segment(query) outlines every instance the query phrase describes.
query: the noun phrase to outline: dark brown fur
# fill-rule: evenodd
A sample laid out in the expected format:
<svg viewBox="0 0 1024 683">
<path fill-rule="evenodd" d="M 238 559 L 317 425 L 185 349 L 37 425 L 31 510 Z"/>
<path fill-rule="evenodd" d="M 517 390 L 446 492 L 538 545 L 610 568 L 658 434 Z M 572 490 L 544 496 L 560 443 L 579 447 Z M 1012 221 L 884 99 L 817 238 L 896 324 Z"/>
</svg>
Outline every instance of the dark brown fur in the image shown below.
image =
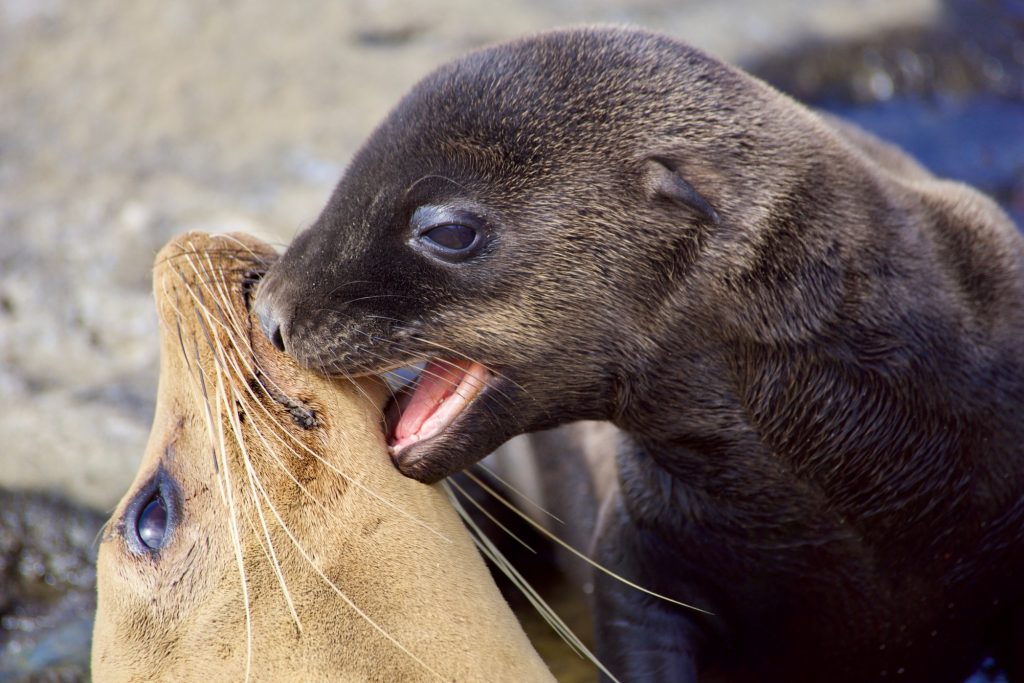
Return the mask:
<svg viewBox="0 0 1024 683">
<path fill-rule="evenodd" d="M 317 223 L 298 237 L 260 289 L 260 307 L 280 321 L 283 343 L 301 362 L 335 374 L 375 371 L 428 356 L 468 356 L 502 374 L 445 433 L 400 452 L 396 463 L 408 475 L 431 481 L 472 463 L 515 434 L 582 419 L 609 419 L 630 436 L 619 458 L 621 504 L 603 520 L 599 559 L 652 589 L 713 611 L 707 618 L 605 583 L 597 585 L 599 654 L 626 680 L 816 681 L 961 681 L 986 651 L 1020 649 L 1007 624 L 1019 618 L 1024 566 L 1024 366 L 1024 243 L 1009 220 L 989 199 L 961 185 L 933 178 L 898 151 L 845 124 L 821 117 L 750 77 L 668 38 L 632 30 L 586 29 L 551 33 L 477 52 L 435 71 L 408 94 L 359 152 Z M 440 264 L 411 248 L 410 215 L 428 203 L 473 215 L 489 238 L 483 252 L 460 264 Z"/>
</svg>

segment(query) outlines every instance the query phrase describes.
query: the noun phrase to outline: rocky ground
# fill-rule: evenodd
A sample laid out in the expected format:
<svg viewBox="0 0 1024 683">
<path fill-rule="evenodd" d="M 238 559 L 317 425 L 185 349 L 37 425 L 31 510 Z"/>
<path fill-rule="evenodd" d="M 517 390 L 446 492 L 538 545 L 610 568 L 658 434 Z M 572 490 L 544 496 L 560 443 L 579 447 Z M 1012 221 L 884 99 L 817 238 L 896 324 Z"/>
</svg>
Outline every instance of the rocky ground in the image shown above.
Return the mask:
<svg viewBox="0 0 1024 683">
<path fill-rule="evenodd" d="M 489 5 L 472 0 L 408 3 L 373 0 L 316 3 L 244 2 L 125 3 L 114 0 L 0 0 L 0 518 L 0 597 L 0 680 L 78 680 L 83 674 L 81 632 L 62 630 L 88 614 L 90 541 L 102 517 L 128 486 L 145 443 L 155 395 L 158 333 L 149 295 L 149 269 L 154 253 L 170 236 L 189 229 L 251 231 L 282 245 L 314 218 L 359 142 L 407 87 L 437 64 L 478 45 L 557 25 L 584 22 L 631 22 L 663 30 L 756 71 L 808 102 L 834 109 L 904 144 L 935 169 L 977 184 L 1000 199 L 1021 221 L 1024 216 L 1024 13 L 1013 0 L 596 0 L 517 0 Z M 54 643 L 78 643 L 77 655 L 53 657 Z"/>
</svg>

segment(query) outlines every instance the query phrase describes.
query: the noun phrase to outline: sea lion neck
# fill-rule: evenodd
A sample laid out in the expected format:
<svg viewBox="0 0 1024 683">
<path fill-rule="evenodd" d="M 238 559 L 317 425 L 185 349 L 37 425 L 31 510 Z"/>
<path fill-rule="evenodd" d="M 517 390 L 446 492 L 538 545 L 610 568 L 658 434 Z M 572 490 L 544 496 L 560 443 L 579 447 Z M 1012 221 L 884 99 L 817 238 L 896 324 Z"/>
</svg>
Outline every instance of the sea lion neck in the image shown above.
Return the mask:
<svg viewBox="0 0 1024 683">
<path fill-rule="evenodd" d="M 761 440 L 743 408 L 742 389 L 732 369 L 748 361 L 739 346 L 726 340 L 716 330 L 670 329 L 664 332 L 673 338 L 657 343 L 658 352 L 636 357 L 622 374 L 617 392 L 616 413 L 609 419 L 630 434 L 642 450 L 671 461 L 675 451 L 712 460 L 725 453 L 762 451 Z"/>
</svg>

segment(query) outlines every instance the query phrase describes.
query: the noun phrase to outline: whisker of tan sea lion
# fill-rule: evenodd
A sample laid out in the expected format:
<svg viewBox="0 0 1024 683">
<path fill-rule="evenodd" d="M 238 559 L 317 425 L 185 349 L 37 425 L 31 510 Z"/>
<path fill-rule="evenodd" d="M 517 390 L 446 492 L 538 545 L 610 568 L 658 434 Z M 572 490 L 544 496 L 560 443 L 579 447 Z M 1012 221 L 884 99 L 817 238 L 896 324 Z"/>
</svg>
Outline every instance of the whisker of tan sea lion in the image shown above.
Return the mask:
<svg viewBox="0 0 1024 683">
<path fill-rule="evenodd" d="M 458 499 L 450 485 L 455 483 L 447 479 L 442 485 L 453 506 L 469 530 L 475 545 L 516 587 L 524 595 L 534 608 L 567 644 L 580 656 L 588 660 L 613 681 L 619 683 L 615 677 L 585 645 L 572 630 L 550 606 L 511 563 L 476 523 Z M 472 500 L 464 490 L 462 495 Z"/>
<path fill-rule="evenodd" d="M 202 308 L 205 318 L 219 317 L 227 333 L 230 349 L 235 353 L 229 353 L 222 343 L 219 337 L 215 337 L 217 347 L 212 349 L 214 366 L 217 372 L 219 386 L 227 386 L 230 390 L 230 397 L 225 389 L 221 395 L 236 444 L 241 454 L 251 494 L 266 544 L 261 544 L 282 590 L 283 597 L 300 634 L 302 626 L 280 564 L 254 482 L 258 483 L 258 476 L 254 470 L 242 430 L 241 422 L 234 407 L 242 404 L 244 397 L 236 388 L 238 383 L 249 388 L 244 375 L 235 361 L 240 351 L 244 351 L 239 342 L 239 337 L 245 337 L 230 300 L 230 294 L 221 278 L 214 287 L 209 289 L 213 301 L 214 310 L 207 307 Z M 207 255 L 207 263 L 211 269 L 216 268 Z M 227 329 L 229 323 L 232 330 Z M 229 317 L 230 321 L 224 322 Z"/>
<path fill-rule="evenodd" d="M 240 448 L 244 449 L 236 413 L 233 407 L 237 393 L 232 385 L 230 397 L 225 386 L 225 378 L 231 379 L 225 361 L 226 352 L 218 336 L 211 334 L 210 327 L 216 325 L 224 330 L 235 347 L 237 343 L 225 319 L 231 307 L 215 300 L 211 303 L 219 315 L 215 315 L 203 296 L 204 288 L 214 300 L 217 295 L 204 280 L 203 275 L 196 267 L 194 259 L 189 258 L 188 262 L 198 278 L 190 282 L 178 271 L 179 277 L 193 298 L 196 316 L 212 355 L 216 379 L 215 399 L 211 401 L 205 386 L 205 373 L 199 365 L 209 420 L 216 426 L 217 439 L 213 443 L 218 444 L 221 464 L 218 480 L 222 499 L 228 507 L 231 537 L 240 574 L 246 618 L 247 645 L 246 668 L 246 680 L 250 678 L 253 653 L 252 620 L 247 576 L 241 544 L 241 535 L 238 526 L 238 508 L 235 502 L 221 411 L 222 404 L 231 422 L 233 432 Z M 301 632 L 301 626 L 282 574 L 258 500 L 253 493 L 253 504 L 260 515 L 272 558 L 271 564 L 281 582 L 283 593 L 298 627 Z M 213 419 L 211 403 L 216 409 L 216 419 Z"/>
<path fill-rule="evenodd" d="M 235 348 L 243 348 L 247 351 L 251 351 L 251 343 L 235 313 L 234 308 L 231 304 L 231 292 L 227 290 L 226 279 L 222 277 L 211 278 L 211 282 L 203 282 L 201 274 L 194 260 L 190 259 L 189 264 L 198 277 L 196 283 L 204 285 L 204 289 L 209 293 L 213 304 L 220 313 L 219 318 L 223 328 L 230 338 Z M 204 273 L 208 275 L 217 271 L 209 254 L 204 252 L 201 256 L 211 268 Z M 244 347 L 239 343 L 242 338 L 246 343 Z M 233 337 L 232 332 L 238 337 Z"/>
<path fill-rule="evenodd" d="M 232 235 L 223 234 L 218 236 L 209 236 L 227 240 L 233 242 L 248 254 L 243 255 L 238 248 L 230 246 L 209 247 L 198 249 L 190 239 L 186 246 L 180 245 L 175 253 L 168 254 L 160 260 L 154 263 L 155 268 L 175 261 L 179 259 L 186 259 L 205 254 L 210 254 L 216 256 L 221 256 L 229 260 L 241 263 L 257 264 L 268 268 L 277 258 L 276 253 L 271 259 L 258 253 Z M 213 272 L 220 272 L 220 268 Z"/>
<path fill-rule="evenodd" d="M 296 613 L 281 570 L 263 512 L 263 501 L 295 547 L 310 566 L 326 583 L 337 594 L 368 623 L 403 652 L 438 678 L 443 677 L 410 651 L 362 610 L 330 580 L 308 554 L 292 533 L 278 512 L 253 467 L 243 436 L 240 421 L 234 407 L 244 397 L 232 386 L 230 397 L 225 387 L 234 369 L 235 379 L 252 393 L 236 361 L 239 354 L 228 354 L 219 337 L 211 334 L 207 326 L 219 322 L 227 334 L 229 343 L 234 343 L 232 332 L 223 320 L 218 321 L 200 293 L 193 293 L 206 324 L 200 319 L 204 334 L 214 356 L 214 367 L 217 377 L 218 417 L 220 416 L 220 404 L 224 407 L 241 453 L 254 503 L 262 525 L 274 568 L 297 626 L 301 630 L 301 624 Z M 223 422 L 217 420 L 222 452 L 226 454 L 224 442 Z M 222 317 L 230 306 L 221 306 L 213 302 Z M 225 480 L 230 476 L 226 459 L 222 456 L 225 461 Z M 249 657 L 251 661 L 251 634 Z M 226 486 L 229 494 L 232 487 Z"/>
<path fill-rule="evenodd" d="M 210 399 L 206 384 L 204 375 L 198 363 L 200 356 L 198 346 L 198 339 L 192 338 L 197 366 L 193 368 L 186 349 L 181 325 L 181 321 L 184 315 L 180 307 L 180 300 L 177 289 L 175 289 L 173 298 L 168 291 L 167 284 L 164 280 L 162 284 L 163 294 L 163 300 L 169 303 L 174 313 L 174 323 L 183 359 L 186 365 L 188 375 L 203 396 L 209 437 L 213 454 L 213 465 L 215 473 L 219 473 L 219 465 L 215 448 L 211 445 L 214 443 L 213 422 Z M 174 270 L 183 283 L 188 286 L 179 270 Z M 163 326 L 169 326 L 169 323 L 161 318 L 158 323 Z"/>
<path fill-rule="evenodd" d="M 493 468 L 488 467 L 482 460 L 474 465 L 478 467 L 486 472 L 497 481 L 523 501 L 529 504 L 540 512 L 552 519 L 560 524 L 565 525 L 565 522 L 545 508 L 526 494 L 514 486 L 495 472 Z"/>
<path fill-rule="evenodd" d="M 219 437 L 214 442 L 214 448 L 220 457 L 220 466 L 217 478 L 222 499 L 228 510 L 229 529 L 235 556 L 240 575 L 246 622 L 246 665 L 244 681 L 248 681 L 251 675 L 253 651 L 253 627 L 248 582 L 238 525 L 238 514 L 230 481 L 231 473 L 220 410 L 221 403 L 207 401 L 208 414 L 211 418 L 212 423 L 208 429 Z M 218 400 L 223 393 L 222 381 L 218 375 L 218 383 L 215 388 Z M 198 318 L 209 343 L 210 336 L 203 319 Z M 206 375 L 199 363 L 199 356 L 197 351 L 197 366 L 200 370 L 200 376 Z M 214 406 L 216 410 L 216 420 L 212 419 Z"/>
<path fill-rule="evenodd" d="M 228 282 L 226 278 L 222 277 L 216 280 L 217 290 L 220 295 L 221 308 L 226 312 L 231 321 L 235 333 L 239 339 L 244 339 L 246 343 L 244 349 L 249 352 L 252 352 L 251 339 L 249 335 L 248 325 L 244 325 L 235 312 L 235 307 L 231 305 L 232 291 L 228 289 Z M 215 268 L 209 254 L 205 254 L 205 258 L 211 269 Z M 238 341 L 233 339 L 233 343 L 238 347 Z M 246 322 L 249 320 L 247 315 Z"/>
<path fill-rule="evenodd" d="M 520 517 L 540 533 L 603 573 L 622 583 L 648 595 L 664 600 L 671 603 L 713 616 L 711 612 L 652 591 L 631 581 L 593 560 L 588 556 L 567 543 L 520 510 L 516 506 L 495 490 L 469 471 L 465 471 L 464 474 L 503 505 Z"/>
<path fill-rule="evenodd" d="M 390 500 L 369 488 L 359 480 L 346 473 L 305 444 L 289 431 L 281 427 L 276 416 L 268 410 L 255 394 L 249 384 L 245 383 L 246 390 L 253 399 L 253 404 L 263 413 L 267 420 L 263 425 L 271 427 L 270 432 L 279 445 L 294 457 L 301 459 L 304 453 L 310 455 L 321 464 L 357 488 L 439 538 L 450 543 L 451 539 Z M 257 383 L 266 391 L 262 375 L 256 377 Z M 366 394 L 358 384 L 354 384 L 361 393 Z M 275 452 L 274 448 L 268 444 L 268 451 Z M 290 477 L 290 472 L 285 468 Z"/>
<path fill-rule="evenodd" d="M 388 499 L 369 488 L 359 480 L 341 470 L 335 465 L 305 444 L 290 432 L 284 429 L 276 430 L 271 428 L 271 433 L 280 445 L 295 457 L 302 458 L 302 453 L 296 450 L 295 445 L 303 452 L 311 456 L 321 464 L 360 490 L 369 495 L 417 525 L 441 539 L 450 543 L 451 539 Z M 271 427 L 277 426 L 277 417 L 272 413 L 257 399 L 254 404 L 267 418 Z M 250 387 L 247 391 L 256 399 Z M 261 379 L 257 377 L 257 381 L 262 385 Z M 268 450 L 275 450 L 268 445 Z"/>
<path fill-rule="evenodd" d="M 212 403 L 207 385 L 205 374 L 200 363 L 200 355 L 198 347 L 198 340 L 193 336 L 193 343 L 195 347 L 197 375 L 199 382 L 199 386 L 204 399 L 205 412 L 208 425 L 208 434 L 214 455 L 214 470 L 216 474 L 220 475 L 220 463 L 217 457 L 214 424 L 215 424 L 212 412 Z"/>
<path fill-rule="evenodd" d="M 299 633 L 303 630 L 302 624 L 296 609 L 279 561 L 263 509 L 256 492 L 256 487 L 259 483 L 258 476 L 253 467 L 241 430 L 241 425 L 237 415 L 234 411 L 228 411 L 237 444 L 241 452 L 253 501 L 266 543 L 268 558 L 279 583 L 286 603 Z"/>
<path fill-rule="evenodd" d="M 403 652 L 438 678 L 443 678 L 406 648 L 357 606 L 323 572 L 284 522 L 254 466 L 245 439 L 248 433 L 255 433 L 281 468 L 295 481 L 289 470 L 277 456 L 268 439 L 273 438 L 296 455 L 300 455 L 288 441 L 292 441 L 349 481 L 354 481 L 310 449 L 290 432 L 281 427 L 280 418 L 259 399 L 243 368 L 259 367 L 258 359 L 252 354 L 250 332 L 239 320 L 223 279 L 205 277 L 215 266 L 208 256 L 201 270 L 194 259 L 187 259 L 196 276 L 190 280 L 178 273 L 195 305 L 195 315 L 205 342 L 213 357 L 213 377 L 208 377 L 204 368 L 198 367 L 198 383 L 203 386 L 208 432 L 214 435 L 215 453 L 220 459 L 219 489 L 228 508 L 232 541 L 242 583 L 247 633 L 246 679 L 250 679 L 253 656 L 253 631 L 249 582 L 241 541 L 239 502 L 231 482 L 235 474 L 227 456 L 228 434 L 232 435 L 241 454 L 249 493 L 262 533 L 246 507 L 248 523 L 260 540 L 261 548 L 274 570 L 297 626 L 301 628 L 274 545 L 264 510 L 268 510 L 304 560 L 337 595 L 368 623 Z M 179 307 L 175 323 L 183 353 L 185 347 Z M 244 430 L 238 408 L 250 417 L 248 430 Z M 252 374 L 258 383 L 267 392 L 265 382 L 271 378 Z M 198 361 L 198 338 L 192 338 Z M 225 336 L 213 334 L 215 328 L 222 330 Z M 361 487 L 369 496 L 375 493 Z"/>
<path fill-rule="evenodd" d="M 418 664 L 438 678 L 443 680 L 443 676 L 424 662 L 381 626 L 344 593 L 323 571 L 311 557 L 303 546 L 293 534 L 275 507 L 263 485 L 257 478 L 254 483 L 275 519 L 298 552 L 318 576 L 324 581 L 327 586 L 363 619 L 395 646 Z"/>
<path fill-rule="evenodd" d="M 238 250 L 231 248 L 197 249 L 189 242 L 189 249 L 181 248 L 176 252 L 165 256 L 159 260 L 155 261 L 153 265 L 154 269 L 158 268 L 165 265 L 172 264 L 178 260 L 191 258 L 202 253 L 208 253 L 217 256 L 223 256 L 242 263 L 246 263 L 246 261 L 239 257 Z M 271 265 L 272 261 L 264 259 L 254 254 L 252 260 L 248 263 L 255 263 L 262 266 L 267 266 Z"/>
<path fill-rule="evenodd" d="M 449 538 L 440 532 L 432 528 L 427 524 L 385 497 L 369 489 L 361 481 L 342 471 L 321 456 L 288 431 L 282 430 L 282 436 L 293 441 L 299 448 L 308 453 L 318 461 L 356 487 L 370 495 L 408 519 L 446 541 L 451 542 Z M 188 280 L 179 272 L 179 276 L 191 295 L 198 308 L 206 310 L 206 303 L 189 286 Z M 263 377 L 256 377 L 257 382 L 267 391 L 263 381 Z M 216 323 L 226 332 L 230 333 L 224 323 Z M 289 447 L 292 453 L 298 455 L 295 450 Z M 212 344 L 207 331 L 207 341 Z M 204 331 L 208 329 L 204 326 Z M 258 404 L 262 407 L 262 403 Z"/>
<path fill-rule="evenodd" d="M 215 233 L 214 237 L 219 237 L 233 242 L 250 254 L 254 260 L 262 265 L 268 266 L 277 260 L 277 256 L 270 258 L 256 252 L 251 247 L 247 245 L 241 240 L 229 233 L 222 233 L 218 235 Z"/>
<path fill-rule="evenodd" d="M 220 268 L 213 272 L 203 271 L 198 271 L 194 277 L 190 277 L 189 281 L 197 286 L 209 287 L 210 285 L 241 280 L 255 272 L 253 268 L 260 264 L 244 263 L 239 265 L 239 267 L 230 269 L 226 268 Z M 185 274 L 175 266 L 174 271 L 180 275 Z"/>
<path fill-rule="evenodd" d="M 453 479 L 445 480 L 446 485 L 452 486 L 468 500 L 484 515 L 499 528 L 533 554 L 537 554 L 537 551 L 502 523 Z"/>
<path fill-rule="evenodd" d="M 95 535 L 91 545 L 92 550 L 95 551 L 101 541 L 105 539 L 110 529 L 112 522 L 108 513 L 108 519 L 100 527 Z"/>
<path fill-rule="evenodd" d="M 249 412 L 248 415 L 253 423 L 253 432 L 260 441 L 277 466 L 310 501 L 326 513 L 329 513 L 328 508 L 296 478 L 292 472 L 280 458 L 272 444 L 267 439 L 261 430 L 262 426 L 277 426 L 263 424 L 254 412 Z"/>
<path fill-rule="evenodd" d="M 226 390 L 222 395 L 225 402 L 224 407 L 245 467 L 247 478 L 252 495 L 253 504 L 256 509 L 267 545 L 271 566 L 277 578 L 287 605 L 299 632 L 302 633 L 302 626 L 281 568 L 259 499 L 256 493 L 254 482 L 262 488 L 251 462 L 238 415 L 233 406 L 239 402 L 240 395 L 234 387 L 228 384 L 232 395 L 228 396 Z M 214 364 L 217 369 L 219 379 L 229 375 L 227 364 L 227 352 L 217 338 L 219 359 L 215 354 Z"/>
<path fill-rule="evenodd" d="M 175 317 L 175 324 L 177 337 L 184 362 L 185 362 L 187 372 L 192 372 L 192 367 L 188 355 L 185 351 L 185 347 L 183 333 L 181 325 L 181 314 L 178 305 L 178 293 L 175 289 L 174 303 L 174 307 L 177 314 Z M 171 301 L 166 288 L 166 282 L 163 282 L 164 294 L 165 300 Z"/>
<path fill-rule="evenodd" d="M 320 499 L 311 493 L 294 475 L 291 470 L 280 458 L 275 447 L 270 443 L 262 430 L 266 427 L 282 447 L 288 448 L 297 459 L 302 459 L 303 455 L 294 450 L 282 439 L 281 434 L 286 432 L 277 416 L 267 410 L 258 399 L 247 381 L 239 381 L 245 388 L 248 398 L 243 394 L 238 395 L 237 399 L 246 399 L 243 405 L 252 425 L 252 431 L 261 442 L 267 453 L 279 468 L 307 498 L 325 512 L 330 513 Z M 230 358 L 237 374 L 241 376 L 242 372 L 238 366 L 235 358 Z M 257 406 L 264 415 L 252 408 Z"/>
<path fill-rule="evenodd" d="M 240 432 L 238 436 L 239 445 L 243 450 L 244 457 L 254 498 L 261 497 L 265 500 L 276 520 L 285 532 L 289 539 L 299 550 L 303 557 L 326 582 L 334 592 L 338 594 L 377 630 L 394 642 L 398 647 L 412 656 L 418 663 L 423 664 L 415 656 L 408 653 L 404 647 L 358 609 L 317 567 L 312 565 L 312 561 L 288 529 L 270 501 L 268 493 L 255 472 L 243 443 Z M 296 485 L 316 504 L 327 513 L 327 508 L 300 483 L 278 457 L 273 448 L 258 429 L 253 430 L 263 443 L 267 451 L 276 461 L 281 468 Z M 269 536 L 262 510 L 262 504 L 257 500 L 257 508 L 260 512 L 261 523 L 264 527 L 264 533 L 268 534 L 268 543 L 270 543 Z M 296 614 L 296 622 L 301 632 L 301 626 Z M 284 589 L 283 576 L 278 575 Z M 289 606 L 293 611 L 294 616 L 294 608 L 289 601 Z"/>
<path fill-rule="evenodd" d="M 217 282 L 222 282 L 226 279 L 230 281 L 240 279 L 249 273 L 253 273 L 253 267 L 258 264 L 245 263 L 240 265 L 236 268 L 220 268 L 216 272 L 208 273 L 204 273 L 201 277 L 192 278 L 196 284 L 207 285 Z"/>
<path fill-rule="evenodd" d="M 273 570 L 289 612 L 295 624 L 298 635 L 303 632 L 302 623 L 298 615 L 272 540 L 270 530 L 263 509 L 263 504 L 259 490 L 265 490 L 253 468 L 250 460 L 243 460 L 245 466 L 252 505 L 256 511 L 259 522 L 259 529 L 250 518 L 250 526 L 254 534 L 258 539 L 265 558 Z"/>
<path fill-rule="evenodd" d="M 262 377 L 266 377 L 283 396 L 286 392 L 277 386 L 262 369 L 259 364 L 252 347 L 248 329 L 237 318 L 234 313 L 234 307 L 230 305 L 231 292 L 227 289 L 225 281 L 222 277 L 217 283 L 221 299 L 224 303 L 223 308 L 227 310 L 230 316 L 233 330 L 224 324 L 220 325 L 231 340 L 235 348 L 244 348 L 246 356 L 252 363 L 251 367 L 247 362 L 246 369 L 255 377 L 258 371 Z M 200 308 L 207 309 L 200 292 L 193 291 L 193 299 Z M 199 270 L 195 268 L 195 264 L 190 262 L 197 277 L 197 282 L 208 284 L 203 279 Z M 239 381 L 248 384 L 245 380 L 243 373 L 239 372 Z M 267 388 L 260 379 L 260 384 L 269 395 Z M 211 260 L 206 258 L 211 268 L 215 268 Z M 246 343 L 244 347 L 238 340 L 243 338 Z M 257 397 L 253 395 L 253 399 L 259 401 Z M 211 295 L 216 294 L 211 289 Z"/>
</svg>

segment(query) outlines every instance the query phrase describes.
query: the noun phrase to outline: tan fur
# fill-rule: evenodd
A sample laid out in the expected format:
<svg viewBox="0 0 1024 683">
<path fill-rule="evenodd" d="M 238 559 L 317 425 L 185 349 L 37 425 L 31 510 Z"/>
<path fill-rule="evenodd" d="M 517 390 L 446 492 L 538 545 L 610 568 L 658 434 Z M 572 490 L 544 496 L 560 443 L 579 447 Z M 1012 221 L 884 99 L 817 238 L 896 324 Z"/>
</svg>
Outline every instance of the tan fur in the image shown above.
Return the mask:
<svg viewBox="0 0 1024 683">
<path fill-rule="evenodd" d="M 104 683 L 133 680 L 200 681 L 244 680 L 261 681 L 553 681 L 499 593 L 443 490 L 402 477 L 390 462 L 379 427 L 383 388 L 369 381 L 357 385 L 315 376 L 272 348 L 262 335 L 254 333 L 240 282 L 247 269 L 264 269 L 275 256 L 267 246 L 245 236 L 210 237 L 192 232 L 167 245 L 156 258 L 154 286 L 161 325 L 161 370 L 157 409 L 150 440 L 134 484 L 115 511 L 98 557 L 98 607 L 93 646 L 93 678 Z M 122 522 L 131 501 L 161 467 L 180 487 L 181 515 L 166 546 L 154 553 L 133 552 L 125 538 L 135 530 Z M 314 410 L 317 426 L 304 430 L 273 395 L 246 388 L 257 363 L 265 386 Z M 232 519 L 236 521 L 245 573 L 243 586 L 232 535 Z M 303 557 L 303 552 L 366 617 L 359 615 Z M 301 629 L 297 626 L 271 558 L 276 557 Z M 247 456 L 259 485 L 246 477 Z M 264 487 L 272 505 L 263 500 L 258 486 Z M 235 390 L 233 401 L 217 397 Z M 267 547 L 264 522 L 274 549 Z M 370 623 L 371 618 L 394 642 Z"/>
</svg>

